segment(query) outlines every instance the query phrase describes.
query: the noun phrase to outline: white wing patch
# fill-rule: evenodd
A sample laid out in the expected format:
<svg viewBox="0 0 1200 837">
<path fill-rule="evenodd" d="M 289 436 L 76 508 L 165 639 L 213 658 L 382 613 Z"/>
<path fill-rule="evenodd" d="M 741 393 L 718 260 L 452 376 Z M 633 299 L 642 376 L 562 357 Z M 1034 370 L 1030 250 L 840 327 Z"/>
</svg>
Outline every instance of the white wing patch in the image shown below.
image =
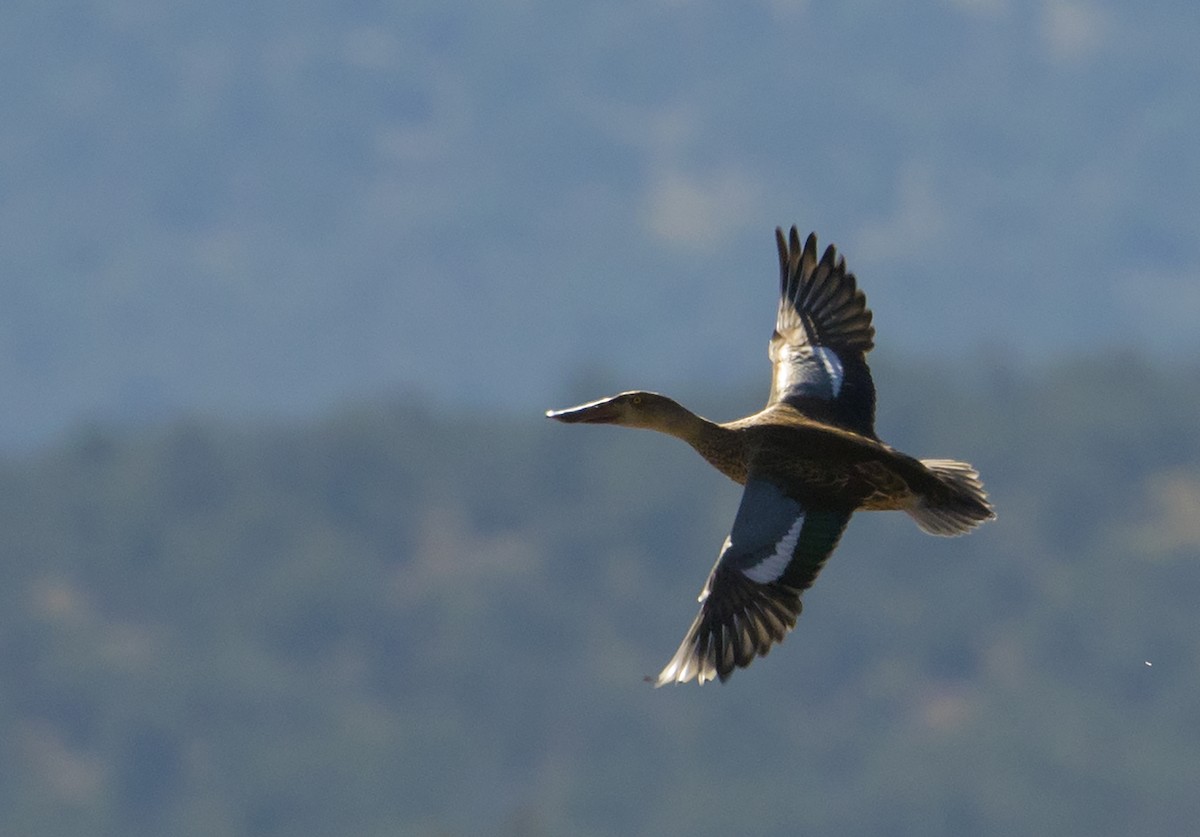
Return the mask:
<svg viewBox="0 0 1200 837">
<path fill-rule="evenodd" d="M 757 564 L 743 570 L 743 574 L 752 581 L 764 584 L 776 581 L 782 576 L 793 556 L 805 519 L 802 513 L 777 543 L 773 552 Z"/>
<path fill-rule="evenodd" d="M 787 343 L 780 343 L 778 347 L 773 343 L 770 348 L 769 354 L 770 358 L 775 365 L 775 377 L 774 384 L 777 391 L 784 392 L 788 390 L 793 374 L 793 366 L 802 362 L 802 356 L 797 348 Z"/>
<path fill-rule="evenodd" d="M 782 394 L 792 394 L 833 400 L 839 396 L 844 379 L 844 371 L 842 363 L 835 351 L 825 346 L 799 346 L 783 345 L 777 353 L 775 376 L 775 391 Z"/>
<path fill-rule="evenodd" d="M 833 399 L 839 395 L 844 376 L 843 366 L 837 354 L 826 346 L 814 346 L 813 351 L 821 361 L 826 372 L 829 377 Z"/>
</svg>

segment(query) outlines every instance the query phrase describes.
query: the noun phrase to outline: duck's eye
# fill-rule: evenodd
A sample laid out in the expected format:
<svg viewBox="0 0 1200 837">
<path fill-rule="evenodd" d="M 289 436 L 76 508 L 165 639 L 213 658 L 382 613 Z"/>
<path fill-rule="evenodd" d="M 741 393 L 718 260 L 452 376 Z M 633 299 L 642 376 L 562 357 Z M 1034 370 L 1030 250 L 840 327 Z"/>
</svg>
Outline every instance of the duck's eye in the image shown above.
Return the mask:
<svg viewBox="0 0 1200 837">
<path fill-rule="evenodd" d="M 632 404 L 635 406 L 640 406 L 643 398 L 639 395 L 635 395 L 632 399 Z"/>
</svg>

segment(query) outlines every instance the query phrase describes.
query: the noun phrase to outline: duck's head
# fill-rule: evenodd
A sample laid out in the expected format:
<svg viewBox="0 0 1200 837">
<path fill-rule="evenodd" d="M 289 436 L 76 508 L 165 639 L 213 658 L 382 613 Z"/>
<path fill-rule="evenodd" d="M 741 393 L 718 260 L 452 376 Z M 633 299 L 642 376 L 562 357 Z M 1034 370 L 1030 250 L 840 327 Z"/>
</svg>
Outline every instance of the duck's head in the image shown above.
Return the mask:
<svg viewBox="0 0 1200 837">
<path fill-rule="evenodd" d="M 548 410 L 546 416 L 565 423 L 582 423 L 615 424 L 632 427 L 664 430 L 671 426 L 678 418 L 683 408 L 670 398 L 656 393 L 643 391 L 629 391 L 607 398 L 560 410 Z"/>
</svg>

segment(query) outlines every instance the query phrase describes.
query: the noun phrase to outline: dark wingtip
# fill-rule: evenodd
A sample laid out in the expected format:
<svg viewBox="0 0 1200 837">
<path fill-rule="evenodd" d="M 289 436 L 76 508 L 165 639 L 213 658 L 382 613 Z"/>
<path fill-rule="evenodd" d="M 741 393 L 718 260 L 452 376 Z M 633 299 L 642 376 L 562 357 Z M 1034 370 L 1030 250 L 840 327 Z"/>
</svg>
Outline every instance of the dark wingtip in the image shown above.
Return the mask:
<svg viewBox="0 0 1200 837">
<path fill-rule="evenodd" d="M 844 267 L 844 258 L 840 258 L 835 245 L 829 244 L 821 258 L 821 262 L 829 267 L 830 270 L 837 270 Z"/>
<path fill-rule="evenodd" d="M 815 232 L 810 232 L 805 242 L 803 252 L 804 261 L 816 264 L 818 242 L 817 237 Z M 798 248 L 798 237 L 795 239 L 797 248 Z"/>
<path fill-rule="evenodd" d="M 801 265 L 810 264 L 809 270 L 817 264 L 817 237 L 815 232 L 810 232 L 802 247 L 799 228 L 793 224 L 786 238 L 782 227 L 776 227 L 776 240 L 780 263 L 782 292 L 787 295 L 791 282 L 795 281 L 806 269 Z"/>
<path fill-rule="evenodd" d="M 789 275 L 789 252 L 788 243 L 782 227 L 776 227 L 775 231 L 777 248 L 780 267 L 780 281 L 781 293 L 786 289 Z"/>
<path fill-rule="evenodd" d="M 807 307 L 817 326 L 823 329 L 822 339 L 829 345 L 867 353 L 874 347 L 874 330 L 871 313 L 862 290 L 858 290 L 855 275 L 846 269 L 846 259 L 833 244 L 827 245 L 822 254 L 818 251 L 817 233 L 810 232 L 801 248 L 799 228 L 791 226 L 788 247 L 784 248 L 781 228 L 776 231 L 781 261 L 781 297 L 798 309 Z M 840 310 L 817 310 L 822 306 Z"/>
</svg>

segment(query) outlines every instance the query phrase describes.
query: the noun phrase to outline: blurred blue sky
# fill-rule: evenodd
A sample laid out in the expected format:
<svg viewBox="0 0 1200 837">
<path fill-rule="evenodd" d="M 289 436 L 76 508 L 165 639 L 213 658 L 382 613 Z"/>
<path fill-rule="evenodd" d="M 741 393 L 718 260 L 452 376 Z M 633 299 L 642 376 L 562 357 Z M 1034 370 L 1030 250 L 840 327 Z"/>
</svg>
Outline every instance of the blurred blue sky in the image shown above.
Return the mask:
<svg viewBox="0 0 1200 837">
<path fill-rule="evenodd" d="M 558 404 L 576 375 L 599 371 L 632 388 L 767 386 L 765 350 L 776 303 L 772 227 L 794 223 L 840 245 L 876 312 L 879 352 L 901 359 L 1009 358 L 1017 366 L 1068 354 L 1134 348 L 1162 358 L 1192 358 L 1200 347 L 1200 171 L 1195 139 L 1200 133 L 1200 6 L 1185 0 L 1127 4 L 1097 0 L 926 0 L 910 4 L 773 0 L 731 7 L 714 1 L 458 2 L 154 3 L 124 0 L 49 5 L 16 0 L 0 13 L 0 292 L 0 382 L 9 405 L 0 428 L 0 450 L 20 450 L 88 420 L 151 420 L 188 410 L 237 416 L 317 412 L 344 398 L 393 391 L 486 408 L 535 411 Z"/>
</svg>

